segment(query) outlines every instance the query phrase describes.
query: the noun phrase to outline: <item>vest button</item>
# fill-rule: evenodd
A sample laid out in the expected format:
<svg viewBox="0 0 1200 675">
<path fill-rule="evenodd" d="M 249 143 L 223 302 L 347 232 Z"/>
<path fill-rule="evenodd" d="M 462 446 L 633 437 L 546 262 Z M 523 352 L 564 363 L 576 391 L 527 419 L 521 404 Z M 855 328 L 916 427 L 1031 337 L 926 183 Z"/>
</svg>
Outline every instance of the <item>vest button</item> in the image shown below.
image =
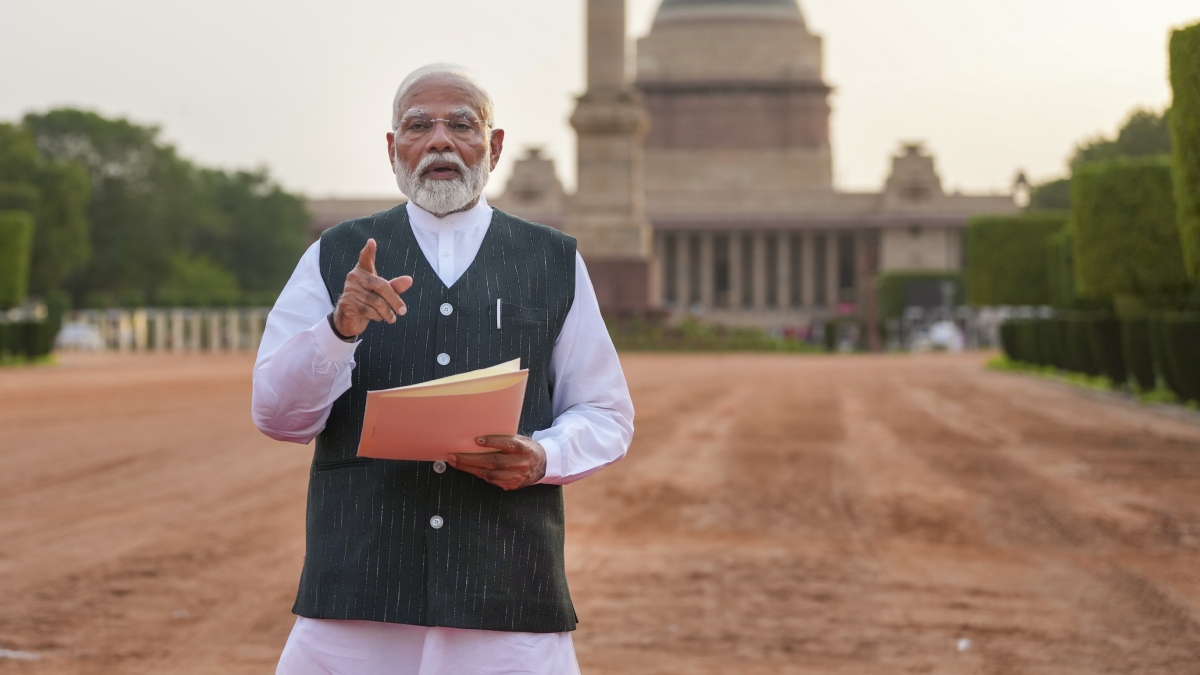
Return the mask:
<svg viewBox="0 0 1200 675">
<path fill-rule="evenodd" d="M 453 306 L 449 303 L 443 303 L 440 307 L 440 313 L 444 316 L 450 316 L 453 312 Z"/>
<path fill-rule="evenodd" d="M 446 463 L 442 461 L 436 461 L 433 465 L 433 469 L 435 473 L 441 474 L 445 472 L 447 467 Z"/>
<path fill-rule="evenodd" d="M 432 528 L 436 529 L 440 529 L 444 525 L 444 521 L 441 516 L 435 515 L 429 521 Z"/>
<path fill-rule="evenodd" d="M 436 360 L 439 365 L 445 366 L 449 364 L 451 359 L 447 353 L 442 353 L 437 356 Z"/>
</svg>

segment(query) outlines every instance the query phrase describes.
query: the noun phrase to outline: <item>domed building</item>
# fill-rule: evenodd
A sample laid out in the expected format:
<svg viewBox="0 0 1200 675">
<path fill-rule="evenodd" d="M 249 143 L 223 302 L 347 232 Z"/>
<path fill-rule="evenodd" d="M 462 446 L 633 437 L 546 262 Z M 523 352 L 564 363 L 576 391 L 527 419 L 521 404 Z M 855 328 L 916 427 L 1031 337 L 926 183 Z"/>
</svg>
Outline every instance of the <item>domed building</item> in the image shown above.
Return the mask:
<svg viewBox="0 0 1200 675">
<path fill-rule="evenodd" d="M 963 233 L 971 215 L 1016 213 L 1013 196 L 946 194 L 932 158 L 919 143 L 904 144 L 893 157 L 890 176 L 878 192 L 842 192 L 834 185 L 829 125 L 831 88 L 824 78 L 822 38 L 809 30 L 797 0 L 662 0 L 649 34 L 637 41 L 635 76 L 626 81 L 625 0 L 588 0 L 588 87 L 571 119 L 578 136 L 578 190 L 566 195 L 550 158 L 536 148 L 517 162 L 503 194 L 489 201 L 500 209 L 564 229 L 578 238 L 603 307 L 613 309 L 636 307 L 628 298 L 670 310 L 675 317 L 688 313 L 730 325 L 801 329 L 836 316 L 860 316 L 870 325 L 877 319 L 876 278 L 883 272 L 960 271 L 964 262 Z M 341 218 L 362 215 L 314 202 L 313 212 L 326 215 L 314 228 L 328 227 Z"/>
<path fill-rule="evenodd" d="M 892 159 L 891 175 L 878 193 L 839 192 L 834 185 L 829 127 L 831 86 L 824 80 L 822 38 L 809 30 L 797 0 L 663 0 L 649 34 L 637 41 L 635 88 L 650 124 L 642 140 L 641 183 L 645 216 L 653 232 L 654 290 L 658 303 L 677 314 L 694 313 L 725 324 L 798 329 L 837 315 L 857 315 L 872 323 L 876 317 L 875 279 L 884 271 L 959 271 L 964 263 L 963 232 L 972 215 L 1013 213 L 1019 209 L 1011 196 L 946 194 L 932 158 L 919 143 L 905 144 Z M 492 203 L 515 213 L 561 226 L 570 208 L 545 157 L 537 154 L 517 164 L 504 195 Z"/>
</svg>

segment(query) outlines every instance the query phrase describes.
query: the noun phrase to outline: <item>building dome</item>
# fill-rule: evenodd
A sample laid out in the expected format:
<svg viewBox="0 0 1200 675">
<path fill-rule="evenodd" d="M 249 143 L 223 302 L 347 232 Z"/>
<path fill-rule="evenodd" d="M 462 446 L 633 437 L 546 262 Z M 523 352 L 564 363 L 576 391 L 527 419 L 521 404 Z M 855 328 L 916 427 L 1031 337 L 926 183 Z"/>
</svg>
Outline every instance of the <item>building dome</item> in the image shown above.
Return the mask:
<svg viewBox="0 0 1200 675">
<path fill-rule="evenodd" d="M 796 0 L 663 0 L 649 34 L 638 42 L 638 82 L 757 81 L 801 80 L 819 83 L 822 79 L 822 50 L 820 38 L 809 32 Z"/>
<path fill-rule="evenodd" d="M 663 0 L 655 19 L 656 24 L 678 20 L 713 19 L 753 19 L 803 21 L 802 15 L 796 0 Z"/>
</svg>

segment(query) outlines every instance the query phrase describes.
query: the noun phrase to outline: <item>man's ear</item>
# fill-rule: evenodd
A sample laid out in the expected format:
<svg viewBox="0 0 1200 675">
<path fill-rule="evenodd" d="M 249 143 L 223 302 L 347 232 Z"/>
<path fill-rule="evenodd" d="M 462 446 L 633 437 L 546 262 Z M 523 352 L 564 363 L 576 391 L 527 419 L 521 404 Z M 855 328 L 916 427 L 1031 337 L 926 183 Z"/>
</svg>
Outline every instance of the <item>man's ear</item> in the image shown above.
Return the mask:
<svg viewBox="0 0 1200 675">
<path fill-rule="evenodd" d="M 396 159 L 395 136 L 394 132 L 390 132 L 386 133 L 389 160 L 389 164 L 393 172 L 396 173 Z"/>
<path fill-rule="evenodd" d="M 491 158 L 489 171 L 494 171 L 500 158 L 502 152 L 504 136 L 505 133 L 503 129 L 496 129 L 492 131 L 490 139 L 490 152 Z"/>
</svg>

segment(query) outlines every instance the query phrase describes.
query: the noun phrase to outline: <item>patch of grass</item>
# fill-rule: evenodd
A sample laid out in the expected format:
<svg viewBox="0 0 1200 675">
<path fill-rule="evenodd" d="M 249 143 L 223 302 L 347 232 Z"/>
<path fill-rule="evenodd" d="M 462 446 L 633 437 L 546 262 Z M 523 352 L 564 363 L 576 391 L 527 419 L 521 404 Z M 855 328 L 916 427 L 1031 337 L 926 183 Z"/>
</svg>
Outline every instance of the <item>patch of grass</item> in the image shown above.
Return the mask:
<svg viewBox="0 0 1200 675">
<path fill-rule="evenodd" d="M 1200 402 L 1194 401 L 1182 402 L 1172 391 L 1161 386 L 1153 390 L 1142 391 L 1135 386 L 1129 389 L 1118 386 L 1106 377 L 1094 377 L 1081 373 L 1065 371 L 1049 366 L 1044 366 L 1011 360 L 1002 355 L 989 360 L 986 365 L 987 369 L 1032 375 L 1095 390 L 1128 394 L 1142 404 L 1159 404 L 1180 405 L 1192 410 L 1200 410 Z"/>
<path fill-rule="evenodd" d="M 50 366 L 57 365 L 57 360 L 53 354 L 49 354 L 31 358 L 23 356 L 16 356 L 5 353 L 0 353 L 0 368 L 17 367 L 46 366 Z"/>
<path fill-rule="evenodd" d="M 825 353 L 824 346 L 808 344 L 797 340 L 773 336 L 761 330 L 752 328 L 732 328 L 707 324 L 689 317 L 673 327 L 635 318 L 627 323 L 609 323 L 609 332 L 618 351 L 691 352 L 770 352 L 793 353 Z"/>
</svg>

